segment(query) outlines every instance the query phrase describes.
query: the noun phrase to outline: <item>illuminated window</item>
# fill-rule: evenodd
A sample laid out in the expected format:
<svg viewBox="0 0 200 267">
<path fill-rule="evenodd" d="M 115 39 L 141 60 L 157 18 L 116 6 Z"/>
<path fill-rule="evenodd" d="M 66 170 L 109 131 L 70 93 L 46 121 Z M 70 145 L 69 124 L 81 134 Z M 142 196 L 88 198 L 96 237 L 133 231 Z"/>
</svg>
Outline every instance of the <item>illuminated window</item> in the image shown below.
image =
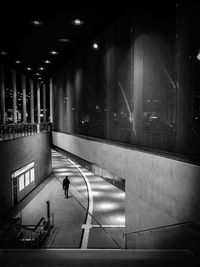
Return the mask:
<svg viewBox="0 0 200 267">
<path fill-rule="evenodd" d="M 19 191 L 23 190 L 24 188 L 24 174 L 22 174 L 19 178 Z"/>
<path fill-rule="evenodd" d="M 32 183 L 35 179 L 35 174 L 34 169 L 31 169 L 30 172 L 30 180 Z"/>
<path fill-rule="evenodd" d="M 29 175 L 29 171 L 25 173 L 25 186 L 28 186 L 30 182 Z"/>
</svg>

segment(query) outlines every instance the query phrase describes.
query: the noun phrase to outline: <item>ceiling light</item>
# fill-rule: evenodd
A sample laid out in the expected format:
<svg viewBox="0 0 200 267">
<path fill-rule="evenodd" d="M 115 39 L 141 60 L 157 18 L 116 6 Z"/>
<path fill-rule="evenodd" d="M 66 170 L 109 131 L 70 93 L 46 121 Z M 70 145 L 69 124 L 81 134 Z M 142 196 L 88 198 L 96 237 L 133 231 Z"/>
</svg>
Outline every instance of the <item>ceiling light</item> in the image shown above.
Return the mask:
<svg viewBox="0 0 200 267">
<path fill-rule="evenodd" d="M 198 51 L 197 58 L 199 61 L 200 59 L 200 51 Z"/>
<path fill-rule="evenodd" d="M 43 70 L 42 71 L 46 69 L 44 67 L 40 67 L 39 70 Z"/>
<path fill-rule="evenodd" d="M 4 51 L 1 51 L 1 55 L 6 56 L 8 54 Z"/>
<path fill-rule="evenodd" d="M 26 70 L 31 71 L 33 69 L 31 67 L 27 67 Z"/>
<path fill-rule="evenodd" d="M 16 60 L 15 63 L 17 64 L 21 64 L 21 61 L 20 60 Z"/>
<path fill-rule="evenodd" d="M 62 43 L 66 43 L 69 42 L 69 39 L 64 38 L 60 38 L 58 41 Z"/>
<path fill-rule="evenodd" d="M 49 64 L 52 63 L 48 60 L 45 60 L 44 62 L 45 64 Z"/>
<path fill-rule="evenodd" d="M 41 74 L 39 73 L 34 74 L 38 76 Z"/>
<path fill-rule="evenodd" d="M 79 26 L 84 24 L 85 23 L 81 20 L 79 19 L 75 19 L 71 21 L 72 24 L 76 26 Z"/>
<path fill-rule="evenodd" d="M 98 49 L 99 47 L 97 43 L 94 43 L 93 46 L 94 49 Z"/>
<path fill-rule="evenodd" d="M 38 80 L 41 80 L 43 78 L 39 77 Z"/>
<path fill-rule="evenodd" d="M 50 54 L 53 55 L 57 55 L 59 53 L 57 52 L 53 50 L 54 51 L 50 51 Z"/>
<path fill-rule="evenodd" d="M 42 26 L 43 24 L 43 22 L 38 20 L 35 20 L 31 21 L 31 24 L 35 26 Z"/>
</svg>

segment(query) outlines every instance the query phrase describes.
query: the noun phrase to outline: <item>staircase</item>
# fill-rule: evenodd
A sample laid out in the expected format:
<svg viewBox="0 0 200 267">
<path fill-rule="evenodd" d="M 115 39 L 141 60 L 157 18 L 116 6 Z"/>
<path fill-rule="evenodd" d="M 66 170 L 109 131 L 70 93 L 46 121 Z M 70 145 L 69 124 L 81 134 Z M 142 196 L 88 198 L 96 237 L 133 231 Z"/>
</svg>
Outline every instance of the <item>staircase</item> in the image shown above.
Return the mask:
<svg viewBox="0 0 200 267">
<path fill-rule="evenodd" d="M 3 249 L 7 249 L 30 248 L 44 248 L 49 236 L 50 236 L 52 230 L 54 226 L 54 215 L 53 212 L 47 221 L 43 216 L 36 225 L 22 225 L 21 223 L 21 219 L 19 218 L 15 219 L 11 219 L 8 221 L 0 220 L 0 248 Z"/>
</svg>

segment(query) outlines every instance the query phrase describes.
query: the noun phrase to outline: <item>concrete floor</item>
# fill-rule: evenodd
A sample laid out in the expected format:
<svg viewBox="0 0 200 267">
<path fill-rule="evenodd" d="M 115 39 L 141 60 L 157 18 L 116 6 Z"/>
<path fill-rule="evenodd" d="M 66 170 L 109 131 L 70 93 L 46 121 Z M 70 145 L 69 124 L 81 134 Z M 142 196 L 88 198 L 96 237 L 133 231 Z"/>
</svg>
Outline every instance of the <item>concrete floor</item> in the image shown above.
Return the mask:
<svg viewBox="0 0 200 267">
<path fill-rule="evenodd" d="M 55 221 L 55 229 L 47 244 L 47 248 L 80 248 L 84 249 L 91 248 L 124 248 L 124 242 L 123 235 L 125 228 L 125 206 L 124 208 L 125 193 L 121 190 L 103 179 L 95 175 L 82 167 L 71 161 L 56 151 L 52 149 L 52 157 L 53 177 L 49 182 L 21 211 L 22 221 L 24 225 L 35 225 L 39 221 L 41 217 L 46 217 L 47 212 L 46 201 L 50 201 L 50 210 L 54 213 Z M 62 186 L 62 181 L 67 174 L 70 180 L 69 199 L 65 198 Z"/>
</svg>

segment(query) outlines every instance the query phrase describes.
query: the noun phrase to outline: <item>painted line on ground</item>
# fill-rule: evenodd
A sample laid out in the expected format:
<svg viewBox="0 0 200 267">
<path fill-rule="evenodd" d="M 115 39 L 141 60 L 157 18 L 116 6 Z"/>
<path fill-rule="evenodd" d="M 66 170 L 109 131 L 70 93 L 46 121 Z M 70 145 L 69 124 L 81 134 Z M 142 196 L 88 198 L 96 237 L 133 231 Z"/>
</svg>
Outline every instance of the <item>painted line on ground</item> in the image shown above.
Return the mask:
<svg viewBox="0 0 200 267">
<path fill-rule="evenodd" d="M 84 229 L 83 237 L 82 240 L 81 249 L 86 249 L 88 246 L 89 236 L 90 228 L 89 226 L 91 225 L 92 217 L 91 218 L 90 213 L 92 216 L 93 212 L 93 195 L 90 183 L 87 177 L 78 166 L 73 161 L 68 158 L 66 159 L 76 168 L 77 168 L 83 177 L 86 183 L 88 190 L 88 199 L 89 197 L 88 206 L 88 211 L 86 221 L 87 228 Z"/>
<path fill-rule="evenodd" d="M 83 229 L 90 228 L 125 228 L 125 225 L 91 225 L 83 224 L 82 227 Z"/>
</svg>

